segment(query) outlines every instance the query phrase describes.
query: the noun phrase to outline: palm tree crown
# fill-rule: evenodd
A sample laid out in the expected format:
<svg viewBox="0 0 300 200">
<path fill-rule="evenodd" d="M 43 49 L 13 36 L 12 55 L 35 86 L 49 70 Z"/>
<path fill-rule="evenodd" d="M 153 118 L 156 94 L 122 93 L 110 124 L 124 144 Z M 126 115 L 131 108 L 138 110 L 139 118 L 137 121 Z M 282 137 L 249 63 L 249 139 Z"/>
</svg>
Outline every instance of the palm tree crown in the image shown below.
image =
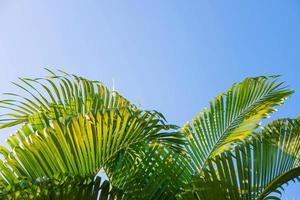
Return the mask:
<svg viewBox="0 0 300 200">
<path fill-rule="evenodd" d="M 132 104 L 116 91 L 111 91 L 100 82 L 87 79 L 60 71 L 58 73 L 48 70 L 50 76 L 35 79 L 21 78 L 15 85 L 24 91 L 24 94 L 5 93 L 7 99 L 0 101 L 0 106 L 8 112 L 0 116 L 1 128 L 17 126 L 17 131 L 6 140 L 9 147 L 0 147 L 1 158 L 0 163 L 0 199 L 158 199 L 280 199 L 283 184 L 291 180 L 297 180 L 300 175 L 300 118 L 275 120 L 262 128 L 261 121 L 276 111 L 275 107 L 281 105 L 293 92 L 278 81 L 278 76 L 264 76 L 248 78 L 234 85 L 227 91 L 219 95 L 199 114 L 181 128 L 168 123 L 162 114 L 156 111 L 143 110 Z M 100 177 L 99 171 L 104 171 L 107 178 Z"/>
</svg>

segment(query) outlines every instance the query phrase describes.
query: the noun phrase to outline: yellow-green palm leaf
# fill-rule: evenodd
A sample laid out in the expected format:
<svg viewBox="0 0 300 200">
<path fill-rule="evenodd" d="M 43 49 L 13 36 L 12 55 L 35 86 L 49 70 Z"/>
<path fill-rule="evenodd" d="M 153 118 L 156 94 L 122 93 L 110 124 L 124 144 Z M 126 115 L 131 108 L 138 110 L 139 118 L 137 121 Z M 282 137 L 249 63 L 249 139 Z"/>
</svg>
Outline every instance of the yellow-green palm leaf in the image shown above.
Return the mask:
<svg viewBox="0 0 300 200">
<path fill-rule="evenodd" d="M 123 97 L 116 91 L 111 92 L 108 88 L 98 81 L 94 81 L 84 78 L 62 72 L 59 75 L 49 70 L 50 76 L 43 78 L 37 78 L 33 79 L 27 78 L 19 78 L 20 83 L 14 83 L 17 87 L 23 91 L 23 95 L 11 93 L 3 93 L 10 98 L 8 99 L 0 101 L 0 107 L 7 109 L 8 113 L 1 115 L 0 121 L 2 122 L 1 128 L 9 127 L 24 123 L 30 123 L 32 127 L 37 129 L 49 126 L 49 121 L 52 119 L 57 119 L 60 117 L 76 116 L 79 114 L 86 114 L 90 112 L 103 112 L 108 109 L 115 108 L 129 107 L 134 108 L 134 105 L 131 105 L 129 101 Z"/>
</svg>

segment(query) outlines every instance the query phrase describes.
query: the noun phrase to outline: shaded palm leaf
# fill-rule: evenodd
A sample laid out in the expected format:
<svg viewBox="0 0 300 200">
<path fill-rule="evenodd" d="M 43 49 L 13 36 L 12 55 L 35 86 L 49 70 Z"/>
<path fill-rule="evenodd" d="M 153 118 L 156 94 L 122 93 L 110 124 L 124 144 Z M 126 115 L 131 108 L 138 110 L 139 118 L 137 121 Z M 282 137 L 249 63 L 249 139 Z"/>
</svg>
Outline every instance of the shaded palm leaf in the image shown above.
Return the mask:
<svg viewBox="0 0 300 200">
<path fill-rule="evenodd" d="M 135 159 L 134 165 L 128 166 L 123 164 L 123 167 L 113 171 L 113 174 L 108 174 L 108 176 L 112 178 L 114 185 L 122 190 L 128 199 L 139 199 L 160 200 L 175 199 L 181 188 L 190 181 L 190 173 L 186 167 L 188 162 L 187 155 L 179 154 L 171 149 L 161 146 L 154 146 L 152 147 L 144 146 L 143 156 L 139 159 Z"/>
<path fill-rule="evenodd" d="M 20 180 L 16 184 L 12 184 L 8 186 L 0 186 L 0 198 L 4 200 L 8 200 L 12 199 L 17 200 L 39 199 L 48 200 L 66 200 L 64 199 L 73 200 L 79 199 L 92 200 L 109 200 L 107 199 L 114 200 L 123 199 L 123 192 L 115 188 L 112 188 L 110 183 L 106 180 L 101 182 L 101 177 L 89 177 L 71 176 L 66 174 L 62 174 L 54 178 L 50 178 L 46 177 L 39 178 L 34 181 L 24 179 Z"/>
</svg>

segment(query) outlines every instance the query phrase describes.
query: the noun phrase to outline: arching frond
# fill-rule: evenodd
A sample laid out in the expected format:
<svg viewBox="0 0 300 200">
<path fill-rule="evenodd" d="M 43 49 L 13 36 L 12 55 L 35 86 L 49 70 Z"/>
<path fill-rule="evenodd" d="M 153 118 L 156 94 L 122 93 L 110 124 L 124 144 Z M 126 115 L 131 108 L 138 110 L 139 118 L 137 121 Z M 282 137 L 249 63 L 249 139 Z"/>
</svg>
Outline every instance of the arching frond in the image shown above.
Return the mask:
<svg viewBox="0 0 300 200">
<path fill-rule="evenodd" d="M 6 93 L 4 94 L 10 98 L 0 101 L 0 107 L 7 109 L 8 113 L 1 115 L 0 121 L 2 122 L 1 128 L 9 127 L 24 123 L 30 123 L 35 128 L 42 128 L 49 125 L 49 120 L 61 117 L 66 118 L 70 116 L 75 116 L 79 114 L 85 114 L 90 112 L 94 113 L 99 112 L 103 112 L 110 108 L 134 107 L 130 102 L 115 91 L 111 91 L 101 83 L 97 81 L 92 81 L 85 78 L 63 73 L 57 74 L 49 70 L 50 76 L 43 78 L 37 78 L 33 79 L 25 78 L 19 78 L 20 83 L 13 83 L 26 94 L 22 95 L 11 93 Z"/>
<path fill-rule="evenodd" d="M 167 132 L 168 129 L 173 128 L 173 126 L 165 125 L 163 120 L 156 113 L 135 111 L 125 108 L 123 109 L 112 109 L 103 113 L 99 112 L 95 114 L 91 113 L 87 115 L 82 114 L 77 117 L 70 118 L 51 121 L 51 126 L 41 130 L 33 131 L 30 126 L 24 126 L 18 131 L 16 135 L 12 135 L 7 141 L 13 151 L 10 151 L 2 146 L 0 151 L 5 160 L 0 162 L 0 172 L 4 182 L 7 184 L 13 184 L 21 179 L 26 178 L 33 180 L 43 177 L 47 177 L 51 179 L 59 174 L 66 174 L 87 177 L 95 176 L 101 168 L 109 167 L 108 163 L 113 162 L 117 162 L 119 152 L 125 151 L 130 156 L 140 156 L 139 152 L 135 151 L 135 147 L 141 144 L 152 145 L 156 144 L 166 146 L 177 151 L 180 150 L 184 141 L 180 133 L 175 133 Z"/>
<path fill-rule="evenodd" d="M 189 142 L 188 141 L 187 149 L 192 159 L 192 165 L 196 171 L 200 172 L 208 159 L 215 156 L 228 149 L 230 145 L 243 140 L 250 136 L 257 127 L 262 119 L 268 117 L 270 113 L 275 112 L 274 106 L 281 105 L 284 101 L 293 91 L 283 88 L 282 83 L 277 83 L 276 77 L 258 77 L 254 78 L 248 78 L 238 84 L 234 84 L 227 92 L 216 97 L 213 102 L 211 102 L 208 110 L 204 109 L 202 113 L 201 113 L 193 119 L 191 124 L 186 124 L 182 129 Z"/>
</svg>

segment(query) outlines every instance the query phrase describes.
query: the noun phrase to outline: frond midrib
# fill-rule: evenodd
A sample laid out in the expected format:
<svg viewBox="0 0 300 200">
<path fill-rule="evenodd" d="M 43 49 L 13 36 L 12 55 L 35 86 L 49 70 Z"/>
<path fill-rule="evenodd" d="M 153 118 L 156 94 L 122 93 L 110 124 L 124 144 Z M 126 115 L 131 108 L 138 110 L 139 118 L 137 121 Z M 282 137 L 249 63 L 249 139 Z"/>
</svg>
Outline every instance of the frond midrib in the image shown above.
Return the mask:
<svg viewBox="0 0 300 200">
<path fill-rule="evenodd" d="M 230 132 L 232 125 L 233 124 L 238 121 L 238 119 L 247 113 L 254 107 L 263 99 L 267 97 L 267 96 L 271 94 L 272 93 L 268 93 L 268 94 L 261 97 L 254 102 L 246 108 L 242 109 L 244 110 L 240 112 L 240 114 L 233 119 L 224 130 L 220 137 L 219 138 L 216 143 L 211 150 L 204 160 L 205 160 L 201 167 L 200 166 L 199 172 L 202 173 L 203 169 L 206 165 L 208 159 L 211 158 L 216 149 L 219 147 L 222 142 L 224 138 L 226 138 Z"/>
<path fill-rule="evenodd" d="M 260 194 L 256 199 L 257 200 L 262 200 L 269 194 L 283 184 L 299 176 L 300 176 L 300 166 L 298 166 L 288 171 L 283 174 L 282 174 L 276 178 L 270 183 L 268 185 Z"/>
</svg>

